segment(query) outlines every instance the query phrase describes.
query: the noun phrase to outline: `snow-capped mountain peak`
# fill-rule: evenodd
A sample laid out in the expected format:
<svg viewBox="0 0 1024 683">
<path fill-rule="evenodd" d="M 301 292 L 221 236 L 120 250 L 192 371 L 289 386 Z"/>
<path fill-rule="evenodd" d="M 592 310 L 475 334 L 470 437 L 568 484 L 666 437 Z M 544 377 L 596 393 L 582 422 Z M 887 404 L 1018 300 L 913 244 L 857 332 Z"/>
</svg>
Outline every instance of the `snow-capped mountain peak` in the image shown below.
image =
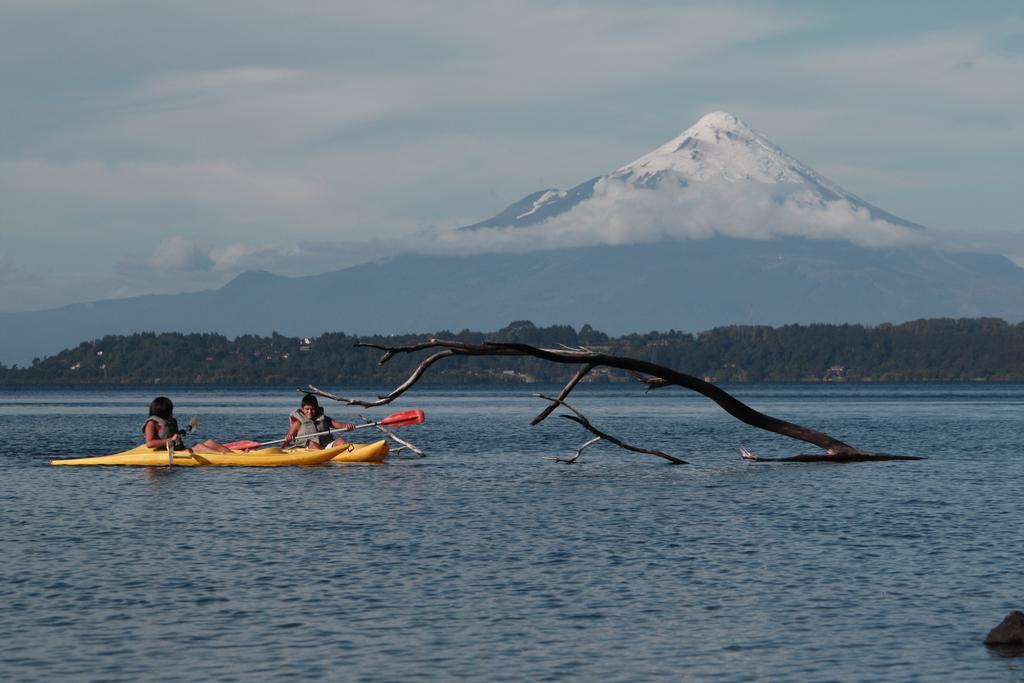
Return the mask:
<svg viewBox="0 0 1024 683">
<path fill-rule="evenodd" d="M 649 184 L 650 178 L 670 172 L 688 181 L 706 182 L 720 180 L 731 182 L 750 180 L 766 183 L 813 183 L 838 196 L 848 195 L 842 189 L 824 178 L 774 145 L 768 138 L 752 129 L 741 119 L 729 113 L 720 111 L 707 114 L 681 134 L 649 153 L 615 171 L 612 177 L 623 178 L 632 177 L 635 183 Z"/>
<path fill-rule="evenodd" d="M 730 134 L 745 137 L 754 137 L 759 135 L 741 119 L 730 113 L 721 111 L 716 111 L 705 115 L 689 128 L 671 141 L 666 145 L 678 144 L 687 138 L 693 138 L 710 143 L 717 143 L 721 141 L 722 136 Z"/>
<path fill-rule="evenodd" d="M 689 236 L 740 232 L 761 238 L 796 232 L 811 237 L 845 237 L 858 242 L 884 242 L 891 234 L 896 239 L 908 239 L 900 229 L 916 230 L 922 227 L 883 211 L 840 187 L 777 147 L 768 138 L 731 113 L 718 111 L 706 114 L 678 136 L 611 173 L 593 178 L 567 191 L 551 188 L 530 194 L 490 219 L 462 229 L 471 230 L 539 225 L 556 218 L 575 234 L 587 232 L 587 223 L 608 223 L 611 215 L 619 225 L 648 223 L 650 230 L 631 229 L 629 240 L 641 238 L 637 234 Z M 591 232 L 594 239 L 604 239 L 597 228 Z"/>
</svg>

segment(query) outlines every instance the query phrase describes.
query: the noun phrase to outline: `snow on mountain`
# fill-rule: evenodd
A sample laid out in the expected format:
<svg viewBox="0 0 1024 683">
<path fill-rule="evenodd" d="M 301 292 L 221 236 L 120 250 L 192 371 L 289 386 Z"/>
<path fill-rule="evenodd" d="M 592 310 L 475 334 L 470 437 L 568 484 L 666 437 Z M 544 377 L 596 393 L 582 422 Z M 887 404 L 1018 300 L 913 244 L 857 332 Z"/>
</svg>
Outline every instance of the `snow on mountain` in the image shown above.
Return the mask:
<svg viewBox="0 0 1024 683">
<path fill-rule="evenodd" d="M 523 213 L 516 216 L 517 219 L 522 219 L 535 213 L 545 205 L 553 201 L 563 199 L 567 193 L 559 190 L 546 190 L 533 203 L 531 208 Z"/>
<path fill-rule="evenodd" d="M 923 227 L 884 211 L 851 193 L 794 158 L 731 113 L 715 112 L 706 115 L 677 137 L 611 173 L 593 178 L 567 191 L 548 189 L 533 193 L 492 218 L 460 230 L 459 240 L 467 241 L 467 233 L 484 233 L 468 240 L 478 247 L 514 248 L 519 241 L 536 248 L 649 242 L 667 238 L 706 238 L 716 235 L 753 239 L 789 236 L 847 240 L 863 246 L 900 246 L 924 242 Z"/>
<path fill-rule="evenodd" d="M 828 190 L 834 197 L 846 194 L 841 188 L 822 178 L 810 168 L 791 157 L 734 115 L 724 112 L 714 112 L 706 115 L 680 135 L 649 153 L 615 171 L 613 177 L 633 177 L 641 185 L 660 173 L 673 172 L 689 179 L 706 182 L 717 178 L 729 181 L 754 180 L 767 183 L 812 182 Z"/>
</svg>

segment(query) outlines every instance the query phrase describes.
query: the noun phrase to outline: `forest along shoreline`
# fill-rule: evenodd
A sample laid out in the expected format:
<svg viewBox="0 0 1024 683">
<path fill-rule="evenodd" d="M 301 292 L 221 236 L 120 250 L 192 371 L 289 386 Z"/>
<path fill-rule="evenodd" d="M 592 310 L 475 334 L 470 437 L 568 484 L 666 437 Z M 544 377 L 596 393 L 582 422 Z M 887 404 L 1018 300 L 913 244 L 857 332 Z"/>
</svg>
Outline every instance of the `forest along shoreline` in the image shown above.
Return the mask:
<svg viewBox="0 0 1024 683">
<path fill-rule="evenodd" d="M 943 318 L 873 326 L 834 324 L 770 326 L 726 326 L 695 334 L 677 331 L 640 333 L 612 337 L 585 324 L 578 330 L 568 325 L 537 326 L 529 321 L 516 321 L 496 332 L 442 331 L 426 334 L 352 336 L 342 332 L 306 337 L 244 335 L 233 339 L 218 334 L 149 333 L 104 336 L 22 367 L 0 365 L 0 385 L 73 384 L 199 384 L 364 383 L 392 382 L 405 378 L 426 353 L 408 354 L 381 367 L 376 353 L 353 345 L 357 341 L 393 346 L 409 345 L 433 337 L 477 344 L 487 341 L 517 342 L 542 347 L 579 347 L 646 360 L 716 382 L 823 382 L 1024 381 L 1024 323 L 1012 324 L 997 318 Z M 431 384 L 564 382 L 567 370 L 532 358 L 459 358 L 431 377 Z M 630 381 L 627 373 L 604 368 L 587 379 L 592 382 Z"/>
</svg>

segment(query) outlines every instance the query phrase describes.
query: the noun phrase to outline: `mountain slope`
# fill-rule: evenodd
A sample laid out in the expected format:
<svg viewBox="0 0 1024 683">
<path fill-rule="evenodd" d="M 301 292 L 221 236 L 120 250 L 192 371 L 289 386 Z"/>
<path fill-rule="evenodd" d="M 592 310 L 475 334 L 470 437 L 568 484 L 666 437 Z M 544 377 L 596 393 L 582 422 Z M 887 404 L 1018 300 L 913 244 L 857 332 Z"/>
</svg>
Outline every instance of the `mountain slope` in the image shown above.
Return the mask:
<svg viewBox="0 0 1024 683">
<path fill-rule="evenodd" d="M 696 241 L 555 250 L 523 254 L 489 254 L 474 256 L 406 256 L 314 276 L 288 279 L 264 273 L 246 273 L 219 290 L 98 302 L 47 311 L 0 314 L 0 325 L 4 330 L 0 362 L 23 364 L 91 338 L 142 331 L 218 332 L 231 336 L 247 333 L 311 336 L 327 331 L 388 334 L 443 329 L 497 329 L 514 319 L 529 319 L 538 324 L 590 324 L 610 334 L 671 329 L 698 331 L 732 323 L 780 324 L 821 322 L 878 324 L 927 317 L 1002 317 L 1014 322 L 1024 319 L 1024 271 L 1001 256 L 948 253 L 926 249 L 873 250 L 846 243 L 794 238 L 765 241 L 716 238 Z"/>
</svg>

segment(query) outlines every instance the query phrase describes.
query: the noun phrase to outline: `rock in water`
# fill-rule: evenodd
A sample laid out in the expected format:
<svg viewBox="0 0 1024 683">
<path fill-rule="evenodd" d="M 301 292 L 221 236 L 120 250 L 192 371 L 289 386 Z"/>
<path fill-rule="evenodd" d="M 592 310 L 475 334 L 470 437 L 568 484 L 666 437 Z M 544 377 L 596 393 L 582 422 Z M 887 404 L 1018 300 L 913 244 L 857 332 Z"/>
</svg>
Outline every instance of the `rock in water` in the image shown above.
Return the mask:
<svg viewBox="0 0 1024 683">
<path fill-rule="evenodd" d="M 985 640 L 985 645 L 1024 645 L 1024 612 L 1018 611 L 1011 611 L 1000 624 L 991 630 Z"/>
</svg>

